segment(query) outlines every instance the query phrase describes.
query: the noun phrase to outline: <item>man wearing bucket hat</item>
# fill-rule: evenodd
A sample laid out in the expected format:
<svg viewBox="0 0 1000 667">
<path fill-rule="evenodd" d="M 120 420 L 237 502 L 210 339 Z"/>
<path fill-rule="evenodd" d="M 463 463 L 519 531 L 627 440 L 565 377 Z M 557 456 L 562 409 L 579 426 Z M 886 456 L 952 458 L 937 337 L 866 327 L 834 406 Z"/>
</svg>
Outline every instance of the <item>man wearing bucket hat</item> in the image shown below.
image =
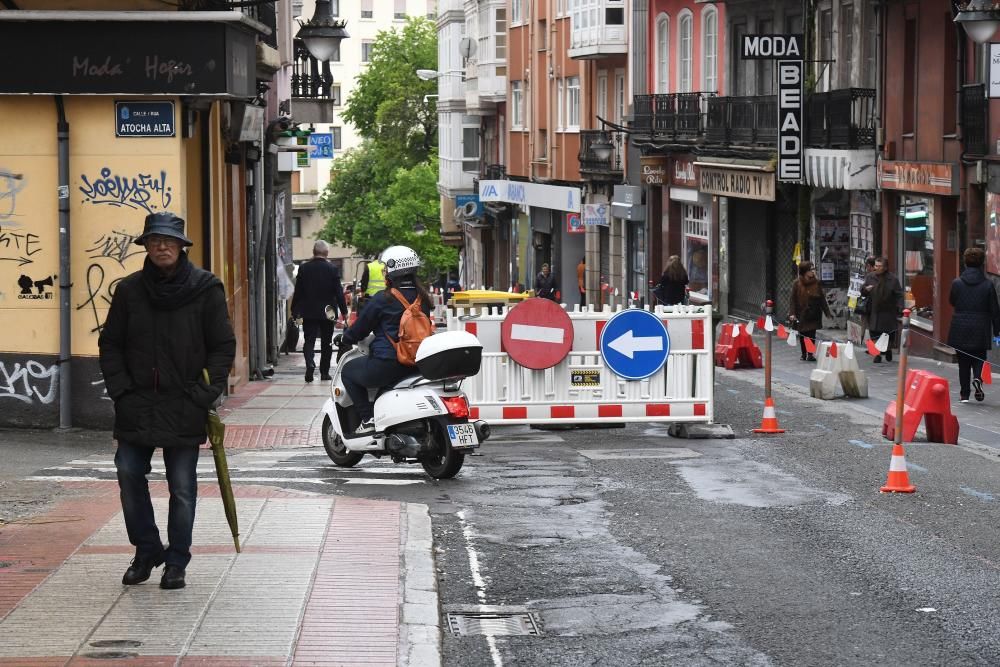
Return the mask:
<svg viewBox="0 0 1000 667">
<path fill-rule="evenodd" d="M 200 445 L 205 442 L 207 413 L 224 390 L 235 355 L 236 342 L 228 313 L 223 283 L 210 272 L 193 266 L 183 248 L 193 245 L 184 232 L 184 220 L 169 211 L 147 215 L 143 232 L 133 243 L 144 246 L 147 254 L 142 269 L 119 281 L 99 337 L 100 364 L 107 394 L 115 404 L 114 436 L 117 441 L 115 460 L 125 523 L 130 542 L 136 547 L 135 557 L 121 580 L 126 586 L 146 582 L 155 566 L 166 563 L 159 587 L 173 589 L 185 587 L 185 567 L 189 564 L 197 490 L 197 463 Z M 162 545 L 151 502 L 147 478 L 153 451 L 162 447 L 170 498 L 167 530 L 168 546 Z M 208 370 L 209 382 L 203 380 L 203 369 Z"/>
</svg>

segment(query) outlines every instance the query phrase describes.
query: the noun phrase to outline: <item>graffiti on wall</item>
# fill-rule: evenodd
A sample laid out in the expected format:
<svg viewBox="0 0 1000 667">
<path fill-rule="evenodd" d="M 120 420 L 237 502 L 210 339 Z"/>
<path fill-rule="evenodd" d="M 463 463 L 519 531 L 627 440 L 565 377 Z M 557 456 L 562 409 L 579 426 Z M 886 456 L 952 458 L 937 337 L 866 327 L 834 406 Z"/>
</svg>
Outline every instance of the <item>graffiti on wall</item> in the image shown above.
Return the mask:
<svg viewBox="0 0 1000 667">
<path fill-rule="evenodd" d="M 39 403 L 46 405 L 53 403 L 57 395 L 58 383 L 58 367 L 55 363 L 49 366 L 35 360 L 27 360 L 22 363 L 0 360 L 0 399 L 12 399 L 25 403 Z"/>
<path fill-rule="evenodd" d="M 144 210 L 149 213 L 159 210 L 166 210 L 173 200 L 173 188 L 167 184 L 167 174 L 165 170 L 161 170 L 158 175 L 140 173 L 134 176 L 127 176 L 113 173 L 110 167 L 105 166 L 100 169 L 100 176 L 91 180 L 85 173 L 79 176 L 83 184 L 77 188 L 83 195 L 82 204 L 102 204 L 139 210 Z"/>
<path fill-rule="evenodd" d="M 24 230 L 15 219 L 18 215 L 17 208 L 17 196 L 25 187 L 27 183 L 24 176 L 0 167 L 0 262 L 13 262 L 20 266 L 33 263 L 32 256 L 43 250 L 39 236 Z"/>
<path fill-rule="evenodd" d="M 98 333 L 103 326 L 102 310 L 109 307 L 117 283 L 129 273 L 125 263 L 131 258 L 145 254 L 144 248 L 133 243 L 137 235 L 121 230 L 112 230 L 92 240 L 85 251 L 90 263 L 85 271 L 85 299 L 75 306 L 76 310 L 89 312 L 92 318 L 90 332 Z"/>
</svg>

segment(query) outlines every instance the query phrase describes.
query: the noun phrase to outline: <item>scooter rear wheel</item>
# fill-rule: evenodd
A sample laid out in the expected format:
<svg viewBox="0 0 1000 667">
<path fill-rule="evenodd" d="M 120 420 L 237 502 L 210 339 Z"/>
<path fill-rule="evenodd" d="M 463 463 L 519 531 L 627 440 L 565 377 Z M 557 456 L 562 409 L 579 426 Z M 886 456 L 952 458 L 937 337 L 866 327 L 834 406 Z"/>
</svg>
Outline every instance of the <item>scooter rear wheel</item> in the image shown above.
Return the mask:
<svg viewBox="0 0 1000 667">
<path fill-rule="evenodd" d="M 455 476 L 460 470 L 464 463 L 465 453 L 453 450 L 450 440 L 439 423 L 432 421 L 428 436 L 429 452 L 421 457 L 420 462 L 427 474 L 436 479 L 449 479 Z"/>
<path fill-rule="evenodd" d="M 362 452 L 352 452 L 347 449 L 343 440 L 333 427 L 332 422 L 329 416 L 325 416 L 322 431 L 322 437 L 324 448 L 328 456 L 337 466 L 344 467 L 353 467 L 366 455 Z"/>
</svg>

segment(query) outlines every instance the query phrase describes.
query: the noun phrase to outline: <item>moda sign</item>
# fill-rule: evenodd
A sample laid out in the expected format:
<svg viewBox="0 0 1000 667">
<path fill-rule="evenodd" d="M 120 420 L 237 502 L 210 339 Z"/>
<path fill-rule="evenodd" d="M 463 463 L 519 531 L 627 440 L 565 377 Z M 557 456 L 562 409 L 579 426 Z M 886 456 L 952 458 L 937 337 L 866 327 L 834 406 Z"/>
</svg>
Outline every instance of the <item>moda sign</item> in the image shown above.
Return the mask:
<svg viewBox="0 0 1000 667">
<path fill-rule="evenodd" d="M 803 171 L 803 140 L 802 121 L 804 64 L 802 59 L 803 49 L 803 36 L 798 34 L 777 34 L 773 35 L 744 35 L 742 42 L 742 59 L 769 59 L 777 61 L 778 96 L 778 160 L 777 179 L 784 182 L 801 182 Z"/>
</svg>

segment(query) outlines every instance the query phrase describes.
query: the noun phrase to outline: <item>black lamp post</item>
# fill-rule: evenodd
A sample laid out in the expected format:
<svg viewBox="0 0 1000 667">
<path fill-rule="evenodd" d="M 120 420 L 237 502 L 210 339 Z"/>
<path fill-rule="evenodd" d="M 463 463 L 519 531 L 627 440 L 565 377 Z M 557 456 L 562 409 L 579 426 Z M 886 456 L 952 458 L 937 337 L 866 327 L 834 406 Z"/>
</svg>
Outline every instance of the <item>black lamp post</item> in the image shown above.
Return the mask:
<svg viewBox="0 0 1000 667">
<path fill-rule="evenodd" d="M 966 3 L 960 4 L 953 20 L 964 28 L 969 38 L 978 44 L 983 44 L 990 41 L 1000 25 L 1000 13 L 991 0 L 970 0 Z"/>
<path fill-rule="evenodd" d="M 340 46 L 341 41 L 349 36 L 345 29 L 346 20 L 332 18 L 330 0 L 318 0 L 313 17 L 307 22 L 299 21 L 301 27 L 296 37 L 302 40 L 310 54 L 319 61 L 339 60 Z"/>
</svg>

